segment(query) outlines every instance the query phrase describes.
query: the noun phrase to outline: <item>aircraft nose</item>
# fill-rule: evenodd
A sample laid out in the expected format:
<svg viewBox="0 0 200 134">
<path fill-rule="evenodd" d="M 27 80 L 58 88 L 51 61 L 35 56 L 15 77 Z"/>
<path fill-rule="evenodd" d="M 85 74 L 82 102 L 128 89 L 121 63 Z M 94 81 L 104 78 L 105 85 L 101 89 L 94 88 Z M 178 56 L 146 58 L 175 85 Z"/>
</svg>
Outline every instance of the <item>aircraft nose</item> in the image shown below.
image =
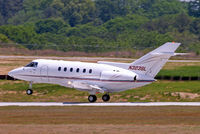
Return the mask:
<svg viewBox="0 0 200 134">
<path fill-rule="evenodd" d="M 13 70 L 12 70 L 7 74 L 11 77 L 15 77 L 14 76 L 16 73 L 15 69 Z"/>
<path fill-rule="evenodd" d="M 21 72 L 22 68 L 18 68 L 13 70 L 12 70 L 7 74 L 10 76 L 14 78 L 15 76 L 16 78 L 16 74 L 17 75 Z"/>
</svg>

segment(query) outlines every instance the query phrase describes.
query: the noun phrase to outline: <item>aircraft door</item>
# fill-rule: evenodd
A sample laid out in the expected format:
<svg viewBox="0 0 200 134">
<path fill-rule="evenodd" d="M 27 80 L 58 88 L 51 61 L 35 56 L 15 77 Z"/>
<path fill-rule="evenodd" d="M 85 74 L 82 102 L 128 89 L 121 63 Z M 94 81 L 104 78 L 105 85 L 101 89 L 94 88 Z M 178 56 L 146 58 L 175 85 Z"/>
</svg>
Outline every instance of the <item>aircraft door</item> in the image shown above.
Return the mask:
<svg viewBox="0 0 200 134">
<path fill-rule="evenodd" d="M 48 73 L 48 66 L 43 66 L 40 68 L 40 73 L 42 83 L 43 82 L 49 82 Z"/>
</svg>

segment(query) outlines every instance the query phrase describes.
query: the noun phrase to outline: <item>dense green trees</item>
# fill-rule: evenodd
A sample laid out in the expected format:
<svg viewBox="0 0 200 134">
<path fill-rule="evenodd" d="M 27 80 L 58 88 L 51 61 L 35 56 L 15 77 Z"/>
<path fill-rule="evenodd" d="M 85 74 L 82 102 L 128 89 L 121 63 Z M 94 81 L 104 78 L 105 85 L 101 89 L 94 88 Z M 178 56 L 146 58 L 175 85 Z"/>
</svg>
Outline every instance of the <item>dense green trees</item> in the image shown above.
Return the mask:
<svg viewBox="0 0 200 134">
<path fill-rule="evenodd" d="M 4 34 L 5 35 L 10 39 L 18 43 L 33 43 L 34 41 L 33 39 L 35 38 L 36 34 L 31 26 L 21 26 L 23 25 L 15 26 L 9 25 L 7 26 L 1 26 L 0 29 L 0 33 Z"/>
<path fill-rule="evenodd" d="M 67 27 L 63 21 L 64 20 L 56 19 L 49 19 L 45 20 L 41 20 L 35 23 L 35 31 L 39 34 L 50 32 L 51 33 L 56 33 L 61 29 L 64 27 Z"/>
<path fill-rule="evenodd" d="M 190 15 L 196 17 L 200 17 L 200 0 L 194 0 L 190 2 L 188 7 L 189 13 Z"/>
<path fill-rule="evenodd" d="M 187 2 L 181 2 L 177 0 L 0 0 L 0 42 L 7 42 L 11 40 L 16 43 L 19 43 L 30 49 L 44 49 L 48 48 L 66 51 L 71 51 L 71 50 L 95 52 L 107 51 L 119 49 L 128 50 L 136 48 L 154 47 L 168 41 L 173 41 L 182 42 L 183 44 L 182 50 L 199 52 L 200 37 L 199 0 Z M 33 45 L 26 45 L 28 44 L 35 44 Z"/>
<path fill-rule="evenodd" d="M 79 24 L 85 24 L 89 22 L 95 21 L 101 23 L 120 16 L 125 16 L 129 14 L 138 14 L 150 18 L 154 18 L 168 14 L 175 14 L 183 12 L 186 12 L 187 9 L 184 8 L 184 4 L 176 0 L 141 0 L 137 1 L 133 0 L 94 0 L 96 1 L 90 0 L 14 0 L 16 1 L 10 0 L 0 0 L 0 11 L 1 15 L 5 20 L 4 25 L 5 23 L 18 24 L 23 24 L 26 22 L 34 22 L 39 19 L 56 18 L 60 18 L 67 22 L 72 26 Z M 196 4 L 191 5 L 191 9 L 196 10 Z"/>
<path fill-rule="evenodd" d="M 0 0 L 0 10 L 1 16 L 5 17 L 3 18 L 7 20 L 9 18 L 13 16 L 19 11 L 22 9 L 23 0 L 13 0 L 15 1 L 11 0 Z"/>
<path fill-rule="evenodd" d="M 95 16 L 95 9 L 96 11 L 95 3 L 90 0 L 63 0 L 64 5 L 65 5 L 62 11 L 62 12 L 64 19 L 64 20 L 68 20 L 69 24 L 72 26 L 74 26 L 78 24 L 84 24 L 93 20 L 94 20 Z"/>
<path fill-rule="evenodd" d="M 0 43 L 9 43 L 10 41 L 7 36 L 6 36 L 2 34 L 0 34 Z"/>
</svg>

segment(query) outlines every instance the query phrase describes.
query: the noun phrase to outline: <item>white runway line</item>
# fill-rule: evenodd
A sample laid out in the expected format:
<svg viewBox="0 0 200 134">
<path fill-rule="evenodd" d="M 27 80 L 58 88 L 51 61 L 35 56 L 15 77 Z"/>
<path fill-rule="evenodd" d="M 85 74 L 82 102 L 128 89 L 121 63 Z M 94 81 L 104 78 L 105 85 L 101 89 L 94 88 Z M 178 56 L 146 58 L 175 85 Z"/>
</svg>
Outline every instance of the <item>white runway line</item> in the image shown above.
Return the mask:
<svg viewBox="0 0 200 134">
<path fill-rule="evenodd" d="M 200 106 L 200 102 L 128 102 L 122 103 L 124 102 L 116 103 L 86 103 L 70 102 L 0 102 L 0 106 Z"/>
</svg>

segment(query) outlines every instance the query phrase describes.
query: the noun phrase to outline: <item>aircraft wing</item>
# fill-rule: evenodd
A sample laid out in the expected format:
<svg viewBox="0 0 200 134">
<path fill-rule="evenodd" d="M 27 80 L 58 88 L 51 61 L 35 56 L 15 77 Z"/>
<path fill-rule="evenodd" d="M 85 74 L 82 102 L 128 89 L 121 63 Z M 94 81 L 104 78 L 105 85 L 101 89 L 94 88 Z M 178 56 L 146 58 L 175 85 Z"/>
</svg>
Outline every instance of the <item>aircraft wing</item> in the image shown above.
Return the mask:
<svg viewBox="0 0 200 134">
<path fill-rule="evenodd" d="M 100 87 L 97 85 L 92 85 L 88 83 L 79 81 L 71 81 L 73 82 L 69 81 L 68 84 L 70 87 L 78 89 L 85 89 L 98 92 L 103 93 L 104 93 L 104 89 Z"/>
</svg>

